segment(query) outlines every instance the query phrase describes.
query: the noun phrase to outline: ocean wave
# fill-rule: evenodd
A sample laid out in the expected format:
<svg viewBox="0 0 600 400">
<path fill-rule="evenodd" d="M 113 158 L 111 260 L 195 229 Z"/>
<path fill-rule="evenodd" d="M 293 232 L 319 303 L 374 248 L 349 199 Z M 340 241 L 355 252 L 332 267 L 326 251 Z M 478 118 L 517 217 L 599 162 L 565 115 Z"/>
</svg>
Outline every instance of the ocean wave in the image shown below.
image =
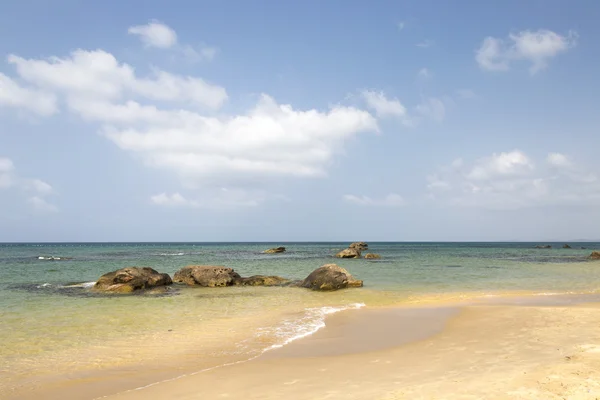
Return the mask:
<svg viewBox="0 0 600 400">
<path fill-rule="evenodd" d="M 86 282 L 74 284 L 66 285 L 60 287 L 64 288 L 89 288 L 93 287 L 96 283 L 95 281 L 91 282 Z"/>
<path fill-rule="evenodd" d="M 260 331 L 257 336 L 274 335 L 277 339 L 276 343 L 264 349 L 264 352 L 279 348 L 299 339 L 312 335 L 325 326 L 325 319 L 328 315 L 347 310 L 355 309 L 359 309 L 365 306 L 365 303 L 354 303 L 346 306 L 336 307 L 328 307 L 330 306 L 311 308 L 307 308 L 304 313 L 300 318 L 290 318 L 285 320 L 274 328 L 267 328 Z"/>
<path fill-rule="evenodd" d="M 186 254 L 187 253 L 181 252 L 179 253 L 158 253 L 154 255 L 163 256 L 182 256 Z"/>
<path fill-rule="evenodd" d="M 48 283 L 43 283 L 45 284 L 38 285 L 35 287 L 39 289 L 40 288 L 44 288 L 52 286 L 52 284 Z"/>
</svg>

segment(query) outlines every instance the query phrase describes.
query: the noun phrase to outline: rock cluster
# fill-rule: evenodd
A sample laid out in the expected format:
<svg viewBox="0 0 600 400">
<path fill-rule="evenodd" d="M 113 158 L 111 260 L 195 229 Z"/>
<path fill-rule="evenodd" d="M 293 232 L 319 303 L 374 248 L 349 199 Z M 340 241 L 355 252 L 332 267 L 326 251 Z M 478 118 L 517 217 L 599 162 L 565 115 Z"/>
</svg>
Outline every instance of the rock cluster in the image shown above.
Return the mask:
<svg viewBox="0 0 600 400">
<path fill-rule="evenodd" d="M 593 251 L 589 257 L 590 259 L 599 260 L 600 260 L 600 251 Z"/>
<path fill-rule="evenodd" d="M 355 242 L 350 244 L 348 248 L 343 250 L 336 254 L 336 257 L 341 258 L 361 258 L 361 252 L 368 249 L 368 244 L 364 242 Z"/>
<path fill-rule="evenodd" d="M 366 259 L 379 259 L 382 257 L 378 254 L 374 253 L 368 253 L 363 257 Z"/>
<path fill-rule="evenodd" d="M 174 282 L 191 286 L 210 287 L 245 286 L 298 286 L 315 290 L 329 291 L 353 287 L 363 287 L 363 282 L 354 278 L 348 271 L 334 264 L 327 264 L 315 270 L 305 280 L 292 282 L 291 280 L 277 276 L 256 275 L 248 277 L 242 277 L 231 268 L 222 266 L 212 266 L 192 265 L 184 267 L 175 273 L 172 281 L 168 274 L 158 272 L 151 268 L 145 267 L 131 267 L 125 268 L 105 274 L 97 281 L 93 288 L 94 291 L 110 293 L 131 293 L 135 291 L 169 285 Z"/>
</svg>

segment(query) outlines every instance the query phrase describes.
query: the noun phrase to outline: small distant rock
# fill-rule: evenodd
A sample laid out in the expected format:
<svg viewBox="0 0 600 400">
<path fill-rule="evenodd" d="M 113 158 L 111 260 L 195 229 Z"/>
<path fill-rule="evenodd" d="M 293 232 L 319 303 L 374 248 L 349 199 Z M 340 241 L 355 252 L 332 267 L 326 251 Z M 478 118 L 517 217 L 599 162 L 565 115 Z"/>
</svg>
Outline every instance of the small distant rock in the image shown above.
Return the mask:
<svg viewBox="0 0 600 400">
<path fill-rule="evenodd" d="M 172 279 L 167 273 L 160 273 L 153 269 L 148 267 L 128 267 L 110 272 L 101 276 L 95 284 L 92 289 L 96 291 L 115 293 L 130 293 L 144 289 L 154 289 L 172 284 Z"/>
<path fill-rule="evenodd" d="M 292 282 L 288 279 L 277 276 L 272 276 L 256 275 L 254 276 L 246 277 L 235 280 L 234 284 L 238 286 L 282 286 Z"/>
<path fill-rule="evenodd" d="M 332 291 L 352 287 L 363 287 L 363 281 L 355 279 L 347 270 L 335 264 L 326 264 L 313 271 L 301 284 L 302 287 L 320 291 Z"/>
<path fill-rule="evenodd" d="M 562 248 L 565 249 L 571 249 L 571 246 L 567 244 L 564 244 Z"/>
<path fill-rule="evenodd" d="M 550 249 L 553 247 L 550 245 L 539 245 L 534 248 L 541 249 Z"/>
<path fill-rule="evenodd" d="M 355 248 L 348 248 L 336 254 L 337 259 L 338 258 L 360 258 L 361 256 L 361 251 Z"/>
<path fill-rule="evenodd" d="M 286 248 L 284 247 L 276 247 L 278 248 L 274 248 L 266 250 L 262 253 L 268 254 L 271 254 L 282 253 L 286 251 Z"/>
<path fill-rule="evenodd" d="M 374 253 L 368 253 L 363 257 L 366 259 L 379 259 L 382 257 L 378 254 Z"/>
<path fill-rule="evenodd" d="M 360 252 L 364 251 L 368 249 L 368 244 L 365 242 L 355 242 L 351 244 L 350 243 L 349 248 L 358 250 Z"/>
<path fill-rule="evenodd" d="M 218 287 L 231 286 L 235 284 L 235 281 L 241 278 L 232 268 L 221 266 L 210 266 L 190 265 L 183 268 L 176 272 L 174 276 L 173 281 L 177 283 L 184 283 L 191 286 Z"/>
<path fill-rule="evenodd" d="M 589 257 L 590 259 L 599 260 L 600 260 L 600 251 L 593 251 Z"/>
</svg>

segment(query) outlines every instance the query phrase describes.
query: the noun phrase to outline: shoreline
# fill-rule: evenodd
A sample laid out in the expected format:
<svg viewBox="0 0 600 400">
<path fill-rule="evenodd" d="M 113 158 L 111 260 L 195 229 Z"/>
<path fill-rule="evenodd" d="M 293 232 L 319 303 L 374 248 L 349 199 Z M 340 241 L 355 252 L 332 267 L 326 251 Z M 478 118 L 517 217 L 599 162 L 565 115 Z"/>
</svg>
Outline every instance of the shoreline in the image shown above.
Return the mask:
<svg viewBox="0 0 600 400">
<path fill-rule="evenodd" d="M 311 334 L 274 349 L 265 349 L 255 357 L 243 360 L 221 358 L 218 365 L 203 365 L 198 357 L 187 359 L 184 368 L 180 365 L 182 354 L 174 355 L 160 363 L 129 365 L 119 368 L 70 373 L 58 380 L 46 382 L 38 380 L 38 386 L 25 391 L 14 392 L 12 398 L 29 399 L 42 397 L 47 399 L 72 398 L 128 398 L 134 392 L 144 393 L 143 386 L 156 388 L 189 380 L 201 379 L 204 374 L 223 369 L 238 368 L 243 364 L 284 363 L 313 358 L 332 360 L 396 350 L 406 348 L 442 335 L 455 320 L 460 320 L 466 310 L 483 307 L 494 308 L 565 308 L 576 309 L 587 303 L 600 303 L 600 294 L 569 294 L 531 295 L 518 295 L 492 296 L 460 302 L 443 302 L 435 304 L 405 304 L 392 306 L 366 307 L 359 310 L 347 310 L 329 315 L 325 318 L 325 327 Z M 407 324 L 412 328 L 404 332 L 402 327 Z M 107 393 L 106 387 L 110 387 L 112 393 Z M 360 327 L 370 327 L 365 330 Z"/>
</svg>

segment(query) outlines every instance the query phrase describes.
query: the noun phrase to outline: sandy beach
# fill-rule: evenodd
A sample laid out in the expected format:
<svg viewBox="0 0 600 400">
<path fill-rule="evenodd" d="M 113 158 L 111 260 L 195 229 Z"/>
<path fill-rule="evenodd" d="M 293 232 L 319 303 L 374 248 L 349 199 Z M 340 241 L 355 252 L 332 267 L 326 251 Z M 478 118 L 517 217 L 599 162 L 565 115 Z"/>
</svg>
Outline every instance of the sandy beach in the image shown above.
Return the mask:
<svg viewBox="0 0 600 400">
<path fill-rule="evenodd" d="M 531 298 L 495 299 L 484 304 L 426 307 L 369 308 L 338 313 L 327 318 L 325 327 L 313 335 L 268 352 L 252 360 L 205 370 L 201 372 L 177 371 L 177 359 L 166 360 L 162 368 L 141 365 L 121 371 L 105 372 L 78 377 L 14 394 L 11 398 L 82 399 L 107 398 L 112 400 L 163 399 L 495 399 L 597 399 L 600 395 L 600 303 L 580 303 L 583 299 L 566 296 L 531 297 Z"/>
</svg>

